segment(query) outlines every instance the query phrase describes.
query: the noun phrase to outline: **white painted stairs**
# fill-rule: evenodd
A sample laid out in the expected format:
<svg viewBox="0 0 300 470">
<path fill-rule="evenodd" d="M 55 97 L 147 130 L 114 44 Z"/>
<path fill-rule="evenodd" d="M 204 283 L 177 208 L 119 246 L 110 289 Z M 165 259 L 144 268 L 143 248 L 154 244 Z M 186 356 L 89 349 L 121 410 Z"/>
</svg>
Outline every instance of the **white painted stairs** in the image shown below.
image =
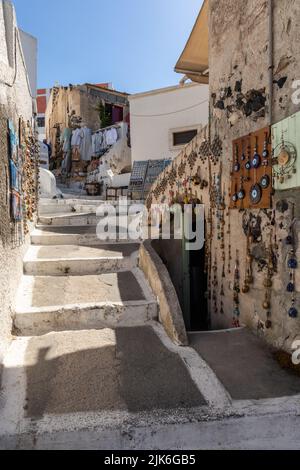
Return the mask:
<svg viewBox="0 0 300 470">
<path fill-rule="evenodd" d="M 31 245 L 24 259 L 24 275 L 18 292 L 14 320 L 14 327 L 16 335 L 25 336 L 43 335 L 55 331 L 110 328 L 134 326 L 140 326 L 157 319 L 158 315 L 157 302 L 142 272 L 138 267 L 138 257 L 139 243 L 133 243 L 128 240 L 116 241 L 100 241 L 96 236 L 95 213 L 91 213 L 91 201 L 86 201 L 87 211 L 82 200 L 62 201 L 43 201 L 38 225 L 31 235 Z"/>
</svg>

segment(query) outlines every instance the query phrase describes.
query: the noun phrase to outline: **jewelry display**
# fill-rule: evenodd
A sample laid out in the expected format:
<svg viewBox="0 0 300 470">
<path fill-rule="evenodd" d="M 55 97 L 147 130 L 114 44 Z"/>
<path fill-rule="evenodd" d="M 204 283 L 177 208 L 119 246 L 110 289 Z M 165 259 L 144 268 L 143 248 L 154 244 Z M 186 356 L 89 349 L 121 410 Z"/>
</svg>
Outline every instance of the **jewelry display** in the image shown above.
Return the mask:
<svg viewBox="0 0 300 470">
<path fill-rule="evenodd" d="M 289 234 L 286 239 L 286 245 L 289 245 L 288 263 L 287 263 L 289 271 L 289 282 L 287 286 L 287 292 L 291 294 L 291 306 L 288 311 L 289 318 L 298 318 L 298 311 L 295 305 L 296 301 L 296 293 L 295 276 L 295 272 L 298 266 L 298 263 L 295 250 L 294 235 L 293 227 L 295 222 L 295 216 L 294 214 L 295 208 L 293 203 L 292 208 L 291 223 L 289 227 Z"/>
<path fill-rule="evenodd" d="M 233 297 L 233 302 L 234 306 L 233 311 L 233 327 L 240 327 L 240 323 L 239 319 L 240 315 L 240 306 L 239 308 L 240 303 L 239 299 L 240 289 L 240 273 L 239 256 L 239 252 L 240 251 L 236 250 L 236 257 L 234 274 Z"/>
</svg>

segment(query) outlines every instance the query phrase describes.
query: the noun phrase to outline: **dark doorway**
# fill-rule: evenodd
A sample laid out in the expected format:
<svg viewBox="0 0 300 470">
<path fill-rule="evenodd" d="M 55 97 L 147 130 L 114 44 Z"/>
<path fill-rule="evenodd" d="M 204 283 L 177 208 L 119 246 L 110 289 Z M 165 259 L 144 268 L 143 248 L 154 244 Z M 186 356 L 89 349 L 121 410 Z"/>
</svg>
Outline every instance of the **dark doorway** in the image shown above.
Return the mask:
<svg viewBox="0 0 300 470">
<path fill-rule="evenodd" d="M 152 245 L 162 260 L 166 267 L 176 291 L 182 310 L 187 331 L 205 331 L 209 330 L 209 321 L 207 297 L 207 274 L 205 271 L 205 245 L 201 250 L 193 251 L 187 251 L 185 240 L 164 240 L 160 239 L 152 241 Z"/>
</svg>

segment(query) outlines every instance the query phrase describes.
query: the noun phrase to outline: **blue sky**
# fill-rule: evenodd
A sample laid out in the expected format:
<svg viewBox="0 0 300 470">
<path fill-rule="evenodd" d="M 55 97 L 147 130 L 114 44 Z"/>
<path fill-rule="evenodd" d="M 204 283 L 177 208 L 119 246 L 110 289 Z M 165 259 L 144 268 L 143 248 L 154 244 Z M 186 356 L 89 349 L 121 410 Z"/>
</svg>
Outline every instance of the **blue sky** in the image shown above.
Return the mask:
<svg viewBox="0 0 300 470">
<path fill-rule="evenodd" d="M 202 5 L 202 0 L 24 0 L 13 0 L 16 9 L 19 27 L 37 37 L 39 42 L 38 77 L 38 87 L 52 87 L 56 81 L 63 86 L 68 84 L 112 82 L 116 89 L 133 93 L 171 85 L 178 83 L 180 76 L 172 70 L 187 40 Z"/>
</svg>

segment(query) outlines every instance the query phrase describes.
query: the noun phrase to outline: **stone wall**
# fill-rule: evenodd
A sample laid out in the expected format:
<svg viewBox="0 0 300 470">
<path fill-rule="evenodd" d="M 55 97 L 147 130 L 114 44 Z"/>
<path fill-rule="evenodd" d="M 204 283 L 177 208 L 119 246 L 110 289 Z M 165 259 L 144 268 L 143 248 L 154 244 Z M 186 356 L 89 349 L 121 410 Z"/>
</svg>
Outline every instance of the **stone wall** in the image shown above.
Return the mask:
<svg viewBox="0 0 300 470">
<path fill-rule="evenodd" d="M 223 179 L 229 180 L 232 162 L 232 140 L 264 127 L 270 123 L 270 100 L 269 37 L 268 4 L 267 0 L 238 1 L 210 0 L 210 91 L 212 116 L 212 138 L 217 134 L 223 142 Z M 272 124 L 294 113 L 300 109 L 292 100 L 293 89 L 292 84 L 300 75 L 300 53 L 299 30 L 300 12 L 298 2 L 287 0 L 274 0 L 273 5 L 273 82 Z M 287 228 L 291 218 L 291 204 L 283 212 L 275 210 L 275 231 L 278 247 L 276 251 L 278 272 L 274 277 L 271 314 L 272 328 L 259 330 L 275 346 L 290 348 L 293 339 L 300 334 L 300 319 L 290 319 L 287 313 L 289 308 L 291 295 L 286 293 L 287 277 L 287 249 L 284 241 L 288 233 Z M 263 284 L 263 273 L 258 273 L 258 264 L 254 261 L 254 285 L 250 292 L 240 296 L 242 321 L 251 327 L 256 328 L 266 324 L 266 313 L 262 307 L 265 291 Z M 232 211 L 231 220 L 232 245 L 240 249 L 241 273 L 245 270 L 246 245 L 242 225 L 245 214 Z M 264 233 L 262 241 L 252 247 L 258 259 L 265 252 L 268 242 L 270 211 L 261 211 L 253 210 L 252 214 L 261 220 L 261 227 Z M 300 193 L 298 188 L 288 195 L 277 191 L 273 200 L 274 209 L 279 208 L 278 202 L 283 199 L 299 207 Z M 237 101 L 240 96 L 244 96 L 248 106 L 238 109 Z M 220 109 L 216 103 L 223 100 L 225 110 Z M 232 93 L 232 97 L 224 97 L 230 88 Z M 226 305 L 227 316 L 230 311 L 231 305 Z M 296 239 L 296 249 L 300 245 Z M 296 289 L 300 291 L 299 281 Z M 231 295 L 227 290 L 226 297 Z"/>
<path fill-rule="evenodd" d="M 1 119 L 9 118 L 13 120 L 17 130 L 19 116 L 26 121 L 32 122 L 33 106 L 24 59 L 19 38 L 15 14 L 12 4 L 7 1 L 0 1 L 0 97 Z M 22 260 L 24 252 L 28 245 L 28 237 L 20 244 L 15 242 L 12 238 L 11 227 L 5 218 L 1 217 L 0 244 L 0 361 L 11 338 L 12 315 L 18 283 L 22 275 L 23 267 Z M 3 162 L 8 158 L 3 140 L 1 140 L 1 168 L 4 168 Z M 1 174 L 1 196 L 5 191 L 6 182 Z M 6 214 L 7 208 L 2 203 L 2 212 Z"/>
<path fill-rule="evenodd" d="M 299 219 L 300 188 L 289 191 L 277 191 L 272 198 L 273 210 L 229 210 L 230 198 L 230 177 L 232 169 L 232 140 L 263 128 L 269 124 L 270 97 L 268 2 L 264 0 L 210 0 L 210 106 L 211 112 L 210 129 L 205 129 L 177 158 L 173 166 L 178 184 L 172 185 L 171 168 L 167 169 L 154 187 L 148 202 L 171 202 L 179 199 L 197 197 L 205 204 L 207 225 L 206 244 L 208 268 L 210 275 L 208 291 L 212 329 L 227 328 L 233 326 L 233 313 L 235 306 L 233 299 L 235 263 L 238 258 L 241 289 L 246 273 L 247 239 L 245 228 L 250 217 L 257 231 L 258 238 L 250 245 L 254 281 L 249 292 L 239 294 L 240 323 L 249 326 L 274 346 L 290 350 L 293 340 L 300 337 L 300 281 L 299 268 L 296 272 L 296 305 L 299 313 L 298 318 L 290 318 L 288 312 L 291 305 L 291 294 L 285 289 L 289 280 L 287 265 L 288 248 L 285 242 L 289 232 L 293 203 L 296 209 L 295 217 Z M 292 103 L 293 81 L 300 78 L 299 6 L 297 1 L 274 0 L 274 40 L 273 124 L 298 111 L 300 106 Z M 272 250 L 272 267 L 275 271 L 272 280 L 270 317 L 263 305 L 266 293 L 265 280 L 270 246 Z M 224 219 L 225 223 L 223 241 L 218 216 L 220 207 L 216 204 L 218 186 L 225 202 Z M 299 222 L 295 221 L 294 228 L 295 249 L 300 260 L 299 235 Z M 202 190 L 198 178 L 191 180 L 197 174 L 206 182 Z M 218 146 L 213 143 L 222 142 L 222 156 L 218 158 Z M 194 150 L 197 155 L 194 162 L 189 156 Z M 215 185 L 215 177 L 221 179 Z"/>
</svg>

